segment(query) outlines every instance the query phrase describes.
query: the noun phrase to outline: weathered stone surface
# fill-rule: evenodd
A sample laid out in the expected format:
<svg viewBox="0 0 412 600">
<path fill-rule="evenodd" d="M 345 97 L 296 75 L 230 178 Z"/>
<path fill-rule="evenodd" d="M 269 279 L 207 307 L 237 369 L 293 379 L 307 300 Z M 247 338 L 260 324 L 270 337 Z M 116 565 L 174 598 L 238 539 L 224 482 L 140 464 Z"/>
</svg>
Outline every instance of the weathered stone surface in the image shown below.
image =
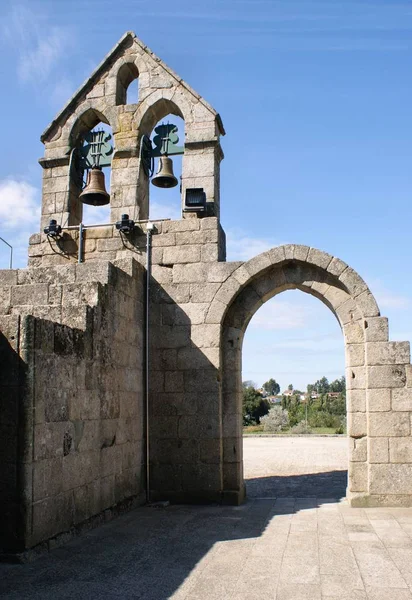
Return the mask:
<svg viewBox="0 0 412 600">
<path fill-rule="evenodd" d="M 327 253 L 318 250 L 314 248 L 311 248 L 307 257 L 308 262 L 321 268 L 326 270 L 331 261 L 333 257 Z"/>
<path fill-rule="evenodd" d="M 412 388 L 398 388 L 392 390 L 392 410 L 397 411 L 412 411 Z"/>
<path fill-rule="evenodd" d="M 359 344 L 364 342 L 364 331 L 362 327 L 360 322 L 356 322 L 354 323 L 350 323 L 345 326 L 344 331 L 345 339 L 347 344 Z"/>
<path fill-rule="evenodd" d="M 391 407 L 391 389 L 371 389 L 367 391 L 367 401 L 368 411 L 373 412 L 390 411 Z"/>
<path fill-rule="evenodd" d="M 347 408 L 348 412 L 366 412 L 366 390 L 362 389 L 356 389 L 354 390 L 347 391 Z"/>
<path fill-rule="evenodd" d="M 191 335 L 191 339 L 192 343 L 195 347 L 201 348 L 206 347 L 219 347 L 220 341 L 220 329 L 219 325 L 215 324 L 203 324 L 192 327 Z"/>
<path fill-rule="evenodd" d="M 348 389 L 353 390 L 358 389 L 362 389 L 362 390 L 366 388 L 366 375 L 364 367 L 349 367 L 345 370 L 347 371 L 346 381 L 346 385 Z"/>
<path fill-rule="evenodd" d="M 177 264 L 173 266 L 173 281 L 176 283 L 200 283 L 204 281 L 208 270 L 208 266 L 204 263 L 196 263 L 192 264 Z"/>
<path fill-rule="evenodd" d="M 361 366 L 365 364 L 365 349 L 364 344 L 347 344 L 346 349 L 346 363 L 348 367 Z"/>
<path fill-rule="evenodd" d="M 215 283 L 221 283 L 225 281 L 242 263 L 238 262 L 222 263 L 218 263 L 207 265 L 207 281 Z"/>
<path fill-rule="evenodd" d="M 356 304 L 359 310 L 361 311 L 364 318 L 375 317 L 379 317 L 380 313 L 379 308 L 377 304 L 373 295 L 367 290 L 359 295 L 356 299 Z"/>
<path fill-rule="evenodd" d="M 334 256 L 327 267 L 327 271 L 333 275 L 337 276 L 335 277 L 340 277 L 340 276 L 345 270 L 348 266 L 348 265 L 339 259 L 335 257 Z"/>
<path fill-rule="evenodd" d="M 355 297 L 359 295 L 363 292 L 368 291 L 367 285 L 353 269 L 349 268 L 345 269 L 339 277 L 339 280 L 344 284 L 351 296 Z"/>
<path fill-rule="evenodd" d="M 351 492 L 360 492 L 368 490 L 368 464 L 365 462 L 355 462 L 350 465 L 348 481 L 348 487 Z"/>
<path fill-rule="evenodd" d="M 389 453 L 390 463 L 412 463 L 412 438 L 410 437 L 392 438 L 389 439 Z"/>
<path fill-rule="evenodd" d="M 406 382 L 405 366 L 401 365 L 396 365 L 392 366 L 372 366 L 367 368 L 368 384 L 369 388 L 399 388 L 404 386 Z"/>
<path fill-rule="evenodd" d="M 11 289 L 11 302 L 14 306 L 19 305 L 46 305 L 48 302 L 48 284 L 34 284 L 32 285 L 25 285 L 13 286 Z"/>
<path fill-rule="evenodd" d="M 190 263 L 197 262 L 201 261 L 201 247 L 198 245 L 186 245 L 184 246 L 168 247 L 164 248 L 163 255 L 163 263 L 168 264 L 175 265 L 183 263 Z"/>
<path fill-rule="evenodd" d="M 389 463 L 389 439 L 386 437 L 370 437 L 368 440 L 368 454 L 369 462 L 374 463 Z"/>
<path fill-rule="evenodd" d="M 370 493 L 375 494 L 397 494 L 401 492 L 404 494 L 412 494 L 412 468 L 410 464 L 371 464 L 370 469 Z"/>
<path fill-rule="evenodd" d="M 163 223 L 163 227 L 162 231 L 165 233 L 174 232 L 176 233 L 179 232 L 196 231 L 200 229 L 200 220 L 196 219 L 185 219 L 187 220 L 171 221 L 166 221 Z"/>
<path fill-rule="evenodd" d="M 409 414 L 401 412 L 389 412 L 387 413 L 371 413 L 369 416 L 369 435 L 373 437 L 389 437 L 398 436 L 402 437 L 410 435 L 410 421 Z"/>
<path fill-rule="evenodd" d="M 368 365 L 405 364 L 410 364 L 410 348 L 408 342 L 371 342 L 366 344 L 366 354 Z"/>
<path fill-rule="evenodd" d="M 360 438 L 367 435 L 367 426 L 366 413 L 364 412 L 354 413 L 348 412 L 348 433 L 351 437 L 356 438 Z"/>
<path fill-rule="evenodd" d="M 213 299 L 215 297 L 216 293 L 220 286 L 220 283 L 207 283 L 203 284 L 190 284 L 190 302 L 195 303 L 202 303 L 206 302 L 210 303 Z"/>
<path fill-rule="evenodd" d="M 388 340 L 388 319 L 385 317 L 370 317 L 365 320 L 365 340 L 368 342 L 384 342 Z"/>
<path fill-rule="evenodd" d="M 349 438 L 350 443 L 349 456 L 349 460 L 355 462 L 363 462 L 367 461 L 367 437 L 362 437 L 358 439 L 354 438 Z"/>
</svg>

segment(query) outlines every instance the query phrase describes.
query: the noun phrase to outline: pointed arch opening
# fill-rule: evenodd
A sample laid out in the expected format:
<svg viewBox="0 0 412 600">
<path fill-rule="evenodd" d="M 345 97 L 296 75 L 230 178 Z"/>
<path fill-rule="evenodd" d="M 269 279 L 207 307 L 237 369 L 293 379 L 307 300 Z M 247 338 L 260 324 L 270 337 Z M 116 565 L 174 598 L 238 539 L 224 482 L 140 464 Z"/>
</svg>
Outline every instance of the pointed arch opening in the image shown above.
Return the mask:
<svg viewBox="0 0 412 600">
<path fill-rule="evenodd" d="M 144 113 L 141 117 L 139 130 L 140 136 L 147 135 L 152 140 L 152 145 L 155 150 L 154 169 L 151 179 L 140 170 L 141 187 L 145 183 L 147 192 L 145 196 L 141 191 L 141 197 L 144 201 L 148 215 L 152 219 L 161 219 L 165 218 L 176 219 L 181 219 L 181 184 L 183 172 L 183 155 L 185 140 L 185 122 L 183 114 L 177 104 L 165 98 L 160 98 L 152 104 L 143 107 Z M 177 181 L 175 186 L 168 188 L 157 187 L 151 183 L 158 173 L 160 165 L 159 146 L 163 133 L 157 128 L 163 126 L 169 131 L 169 139 L 167 156 L 172 160 L 173 174 Z M 163 144 L 162 155 L 164 149 Z"/>
<path fill-rule="evenodd" d="M 70 135 L 70 143 L 73 153 L 70 163 L 68 203 L 68 225 L 77 225 L 82 222 L 88 224 L 107 223 L 110 219 L 110 203 L 100 206 L 89 205 L 82 202 L 81 194 L 87 184 L 87 177 L 95 161 L 103 173 L 106 191 L 110 196 L 111 174 L 111 159 L 114 148 L 114 139 L 109 121 L 103 113 L 95 109 L 89 109 L 81 115 L 74 125 Z M 90 136 L 91 132 L 100 132 L 98 136 L 99 141 L 98 145 L 93 145 Z M 96 151 L 101 154 L 95 158 Z"/>
</svg>

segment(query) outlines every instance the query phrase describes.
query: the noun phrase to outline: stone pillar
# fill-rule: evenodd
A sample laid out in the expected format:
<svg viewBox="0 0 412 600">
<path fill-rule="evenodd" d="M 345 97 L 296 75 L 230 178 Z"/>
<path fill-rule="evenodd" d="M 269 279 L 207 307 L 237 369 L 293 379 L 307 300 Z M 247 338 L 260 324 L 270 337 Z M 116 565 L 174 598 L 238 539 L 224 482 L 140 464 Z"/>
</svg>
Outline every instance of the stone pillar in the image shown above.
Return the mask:
<svg viewBox="0 0 412 600">
<path fill-rule="evenodd" d="M 48 225 L 51 219 L 56 219 L 57 223 L 61 225 L 76 225 L 80 223 L 82 218 L 82 205 L 79 199 L 81 188 L 70 174 L 70 155 L 59 158 L 50 160 L 44 158 L 39 161 L 43 169 L 43 174 L 41 220 L 41 230 Z"/>
<path fill-rule="evenodd" d="M 184 208 L 186 188 L 203 188 L 206 194 L 206 202 L 212 204 L 214 216 L 219 219 L 220 215 L 220 163 L 224 156 L 218 138 L 202 142 L 187 142 L 185 145 L 185 152 L 183 156 L 182 169 L 182 207 Z"/>
</svg>

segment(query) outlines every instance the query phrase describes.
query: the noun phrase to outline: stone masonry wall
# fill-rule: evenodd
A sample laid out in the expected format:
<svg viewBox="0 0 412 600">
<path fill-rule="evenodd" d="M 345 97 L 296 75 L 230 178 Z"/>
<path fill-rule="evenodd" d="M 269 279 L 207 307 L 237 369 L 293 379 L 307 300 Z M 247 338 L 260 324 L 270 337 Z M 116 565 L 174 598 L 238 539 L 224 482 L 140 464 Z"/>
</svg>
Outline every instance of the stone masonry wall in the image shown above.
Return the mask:
<svg viewBox="0 0 412 600">
<path fill-rule="evenodd" d="M 1 272 L 0 278 L 9 282 L 1 291 L 8 290 L 9 308 L 6 303 L 2 307 L 11 314 L 0 318 L 0 328 L 10 341 L 10 348 L 5 347 L 4 337 L 0 341 L 0 372 L 17 365 L 17 374 L 6 378 L 6 394 L 2 378 L 1 400 L 3 411 L 0 423 L 0 438 L 10 443 L 0 445 L 2 482 L 5 476 L 10 485 L 8 498 L 0 485 L 1 515 L 17 514 L 7 529 L 1 528 L 0 547 L 3 551 L 20 551 L 49 539 L 128 499 L 143 502 L 145 485 L 144 465 L 143 338 L 143 279 L 141 267 L 130 258 L 116 267 L 104 261 L 96 265 L 75 265 Z"/>
<path fill-rule="evenodd" d="M 154 274 L 162 272 L 164 279 L 164 272 L 158 270 L 157 266 L 166 266 L 170 268 L 173 264 L 204 263 L 222 261 L 226 258 L 225 233 L 215 217 L 201 219 L 193 218 L 176 221 L 172 220 L 154 221 L 156 231 L 152 239 L 152 263 L 154 267 Z M 114 260 L 131 256 L 145 266 L 146 260 L 146 223 L 137 223 L 134 231 L 129 235 L 120 234 L 113 225 L 105 227 L 88 228 L 84 230 L 84 247 L 82 259 L 86 262 L 93 260 Z M 29 244 L 29 266 L 33 267 L 77 263 L 79 247 L 79 229 L 66 230 L 60 239 L 52 240 L 42 233 L 32 235 Z"/>
</svg>

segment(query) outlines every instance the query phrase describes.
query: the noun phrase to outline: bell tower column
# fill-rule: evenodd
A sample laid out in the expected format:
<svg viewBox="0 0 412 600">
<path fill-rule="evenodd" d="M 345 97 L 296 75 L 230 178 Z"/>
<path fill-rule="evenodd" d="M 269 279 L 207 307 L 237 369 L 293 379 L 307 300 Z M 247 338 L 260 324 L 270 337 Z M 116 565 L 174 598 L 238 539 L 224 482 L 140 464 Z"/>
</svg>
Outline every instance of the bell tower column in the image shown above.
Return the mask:
<svg viewBox="0 0 412 600">
<path fill-rule="evenodd" d="M 200 142 L 186 142 L 185 147 L 185 152 L 183 156 L 182 179 L 182 204 L 183 210 L 185 205 L 185 196 L 187 188 L 203 188 L 206 195 L 206 200 L 210 216 L 220 217 L 220 163 L 224 156 L 220 145 L 219 138 L 217 137 L 213 139 Z M 183 218 L 189 215 L 183 212 Z"/>
</svg>

